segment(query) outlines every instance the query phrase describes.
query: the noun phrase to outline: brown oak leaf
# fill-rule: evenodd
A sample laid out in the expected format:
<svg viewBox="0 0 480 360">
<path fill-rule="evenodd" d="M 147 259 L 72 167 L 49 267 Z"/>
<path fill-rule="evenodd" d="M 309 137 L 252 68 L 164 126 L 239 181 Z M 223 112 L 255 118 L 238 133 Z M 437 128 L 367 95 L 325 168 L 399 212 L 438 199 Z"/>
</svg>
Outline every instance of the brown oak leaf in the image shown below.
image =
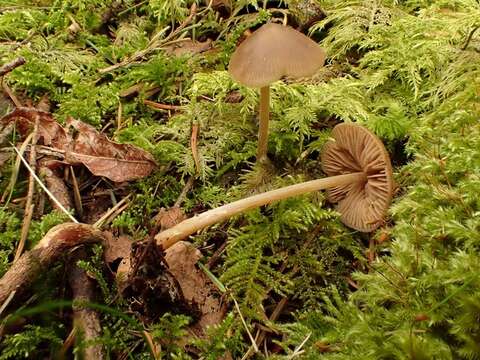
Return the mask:
<svg viewBox="0 0 480 360">
<path fill-rule="evenodd" d="M 202 270 L 196 267 L 196 264 L 202 256 L 201 252 L 190 243 L 183 241 L 179 241 L 165 251 L 165 259 L 169 267 L 169 271 L 177 280 L 183 293 L 185 300 L 198 306 L 201 314 L 199 320 L 189 328 L 195 335 L 200 336 L 205 335 L 206 327 L 218 324 L 223 320 L 226 312 L 226 303 L 221 301 L 220 295 L 216 287 Z"/>
</svg>

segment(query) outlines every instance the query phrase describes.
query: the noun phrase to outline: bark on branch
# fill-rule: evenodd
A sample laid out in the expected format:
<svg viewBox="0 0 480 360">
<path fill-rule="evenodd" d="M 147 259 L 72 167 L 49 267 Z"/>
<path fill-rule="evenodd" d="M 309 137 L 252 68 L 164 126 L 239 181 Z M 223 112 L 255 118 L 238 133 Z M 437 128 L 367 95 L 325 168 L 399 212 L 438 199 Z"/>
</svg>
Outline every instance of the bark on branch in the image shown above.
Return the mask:
<svg viewBox="0 0 480 360">
<path fill-rule="evenodd" d="M 8 63 L 7 63 L 0 67 L 0 76 L 4 76 L 6 74 L 10 72 L 16 68 L 24 64 L 25 64 L 26 60 L 22 57 L 18 57 L 12 61 Z"/>
<path fill-rule="evenodd" d="M 101 326 L 98 314 L 95 310 L 81 306 L 81 302 L 94 302 L 95 298 L 95 283 L 87 274 L 84 270 L 77 265 L 77 261 L 86 258 L 86 253 L 83 248 L 79 248 L 72 254 L 71 261 L 72 265 L 68 275 L 73 294 L 74 304 L 73 308 L 74 314 L 74 318 L 75 336 L 77 340 L 84 339 L 87 343 L 82 352 L 82 358 L 86 360 L 100 360 L 106 358 L 101 344 L 87 344 L 101 336 Z M 76 306 L 75 302 L 80 302 Z"/>
<path fill-rule="evenodd" d="M 102 232 L 90 225 L 70 223 L 64 223 L 51 229 L 39 243 L 31 250 L 24 253 L 18 260 L 13 263 L 9 269 L 0 280 L 0 304 L 6 300 L 12 291 L 21 292 L 33 283 L 39 274 L 46 270 L 55 261 L 68 250 L 75 246 L 82 244 L 99 242 L 104 240 Z"/>
</svg>

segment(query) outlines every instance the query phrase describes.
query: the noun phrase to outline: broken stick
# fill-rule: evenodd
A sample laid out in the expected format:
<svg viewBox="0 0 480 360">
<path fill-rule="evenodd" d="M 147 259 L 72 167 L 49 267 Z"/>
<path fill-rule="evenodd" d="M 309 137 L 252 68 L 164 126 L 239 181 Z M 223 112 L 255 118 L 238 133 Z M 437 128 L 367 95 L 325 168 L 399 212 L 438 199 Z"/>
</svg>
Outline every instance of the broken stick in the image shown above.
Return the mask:
<svg viewBox="0 0 480 360">
<path fill-rule="evenodd" d="M 81 244 L 100 242 L 105 239 L 101 232 L 90 225 L 70 223 L 64 223 L 53 227 L 37 245 L 31 250 L 24 253 L 17 261 L 13 263 L 8 271 L 3 276 L 0 280 L 0 304 L 2 304 L 9 296 L 12 291 L 20 292 L 33 283 L 37 277 L 63 254 L 69 249 Z"/>
</svg>

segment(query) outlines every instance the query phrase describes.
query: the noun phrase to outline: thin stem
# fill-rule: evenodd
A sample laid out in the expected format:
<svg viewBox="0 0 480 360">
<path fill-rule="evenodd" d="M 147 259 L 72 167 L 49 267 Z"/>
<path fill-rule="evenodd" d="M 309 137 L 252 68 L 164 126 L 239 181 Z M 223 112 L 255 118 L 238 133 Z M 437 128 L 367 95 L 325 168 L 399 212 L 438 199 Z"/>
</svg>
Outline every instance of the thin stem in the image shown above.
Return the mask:
<svg viewBox="0 0 480 360">
<path fill-rule="evenodd" d="M 259 126 L 258 140 L 257 155 L 257 162 L 260 162 L 266 159 L 267 155 L 268 139 L 269 110 L 269 106 L 270 90 L 269 85 L 265 87 L 260 88 L 260 100 L 259 119 L 260 117 Z"/>
<path fill-rule="evenodd" d="M 239 200 L 205 212 L 199 215 L 181 222 L 175 226 L 156 235 L 155 240 L 165 250 L 176 243 L 201 229 L 227 219 L 233 216 L 258 207 L 269 204 L 276 201 L 311 192 L 352 183 L 359 181 L 365 181 L 366 175 L 362 172 L 353 173 L 314 180 L 270 191 Z"/>
</svg>

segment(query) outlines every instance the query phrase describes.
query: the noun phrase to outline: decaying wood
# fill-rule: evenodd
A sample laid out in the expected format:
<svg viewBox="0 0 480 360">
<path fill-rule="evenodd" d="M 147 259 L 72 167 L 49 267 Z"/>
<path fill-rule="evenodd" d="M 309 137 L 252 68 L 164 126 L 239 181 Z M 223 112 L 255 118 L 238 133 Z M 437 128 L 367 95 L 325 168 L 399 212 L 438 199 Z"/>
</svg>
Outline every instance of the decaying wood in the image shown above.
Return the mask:
<svg viewBox="0 0 480 360">
<path fill-rule="evenodd" d="M 0 67 L 0 76 L 4 76 L 6 74 L 10 72 L 16 68 L 22 65 L 26 62 L 25 58 L 21 57 L 19 57 L 15 59 L 8 63 L 7 63 Z"/>
<path fill-rule="evenodd" d="M 77 261 L 81 260 L 86 258 L 86 253 L 83 247 L 75 250 L 71 257 L 71 267 L 68 275 L 69 281 L 73 294 L 74 306 L 73 304 L 75 336 L 77 341 L 81 339 L 85 340 L 87 344 L 83 349 L 82 354 L 82 358 L 86 360 L 102 360 L 105 356 L 102 344 L 88 344 L 88 342 L 93 341 L 101 335 L 101 326 L 98 314 L 95 310 L 81 306 L 82 302 L 95 302 L 95 283 L 87 274 L 84 269 L 77 266 Z"/>
<path fill-rule="evenodd" d="M 12 291 L 17 291 L 17 294 L 27 288 L 32 284 L 39 274 L 47 270 L 49 266 L 69 249 L 75 246 L 82 244 L 99 242 L 104 240 L 102 233 L 91 225 L 70 223 L 65 223 L 60 225 L 53 227 L 33 249 L 24 253 L 9 269 L 0 280 L 0 303 L 3 303 L 8 297 Z"/>
</svg>

